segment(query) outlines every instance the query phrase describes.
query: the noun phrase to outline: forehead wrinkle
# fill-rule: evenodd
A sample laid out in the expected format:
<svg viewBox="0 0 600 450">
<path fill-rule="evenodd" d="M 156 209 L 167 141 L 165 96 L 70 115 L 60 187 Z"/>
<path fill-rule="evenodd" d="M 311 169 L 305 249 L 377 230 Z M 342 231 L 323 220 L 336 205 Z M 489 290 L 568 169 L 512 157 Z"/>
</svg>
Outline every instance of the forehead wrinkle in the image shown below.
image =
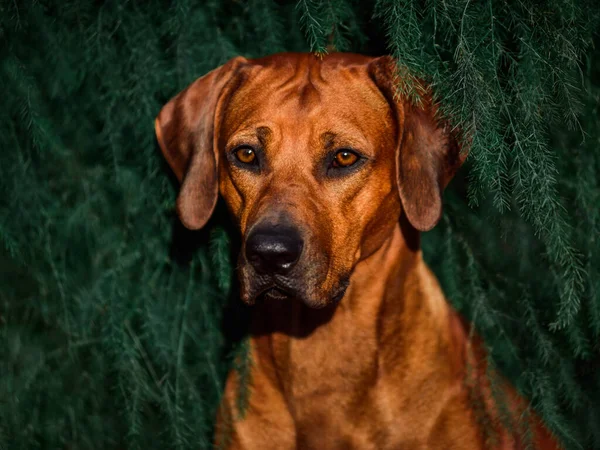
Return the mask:
<svg viewBox="0 0 600 450">
<path fill-rule="evenodd" d="M 320 83 L 324 83 L 324 79 L 321 75 L 321 64 L 316 63 L 311 65 L 304 83 L 300 89 L 300 98 L 299 102 L 301 109 L 309 108 L 313 105 L 318 104 L 321 100 L 321 96 L 320 91 L 317 86 Z"/>
<path fill-rule="evenodd" d="M 281 103 L 296 102 L 299 111 L 303 111 L 312 110 L 320 104 L 321 100 L 321 94 L 317 84 L 326 82 L 321 73 L 321 64 L 310 58 L 305 58 L 299 60 L 295 66 L 294 71 L 285 81 L 277 86 L 282 94 L 281 99 Z"/>
<path fill-rule="evenodd" d="M 301 110 L 313 109 L 311 107 L 318 105 L 320 101 L 321 97 L 319 90 L 316 88 L 310 79 L 307 79 L 303 86 L 299 90 L 299 105 Z"/>
</svg>

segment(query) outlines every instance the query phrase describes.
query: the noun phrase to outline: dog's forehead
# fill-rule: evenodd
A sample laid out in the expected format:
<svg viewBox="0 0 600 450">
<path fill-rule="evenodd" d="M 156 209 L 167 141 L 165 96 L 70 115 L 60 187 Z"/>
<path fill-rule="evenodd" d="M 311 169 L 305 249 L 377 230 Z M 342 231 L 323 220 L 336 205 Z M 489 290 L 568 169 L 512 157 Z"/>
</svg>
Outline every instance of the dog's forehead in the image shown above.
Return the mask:
<svg viewBox="0 0 600 450">
<path fill-rule="evenodd" d="M 327 55 L 321 59 L 312 54 L 287 53 L 250 61 L 240 74 L 240 83 L 225 106 L 222 129 L 229 136 L 240 130 L 247 130 L 271 123 L 288 128 L 291 124 L 298 132 L 302 126 L 335 132 L 335 128 L 341 128 L 365 135 L 380 130 L 382 123 L 387 120 L 390 110 L 388 103 L 368 74 L 368 64 L 371 58 L 360 55 L 346 54 Z"/>
</svg>

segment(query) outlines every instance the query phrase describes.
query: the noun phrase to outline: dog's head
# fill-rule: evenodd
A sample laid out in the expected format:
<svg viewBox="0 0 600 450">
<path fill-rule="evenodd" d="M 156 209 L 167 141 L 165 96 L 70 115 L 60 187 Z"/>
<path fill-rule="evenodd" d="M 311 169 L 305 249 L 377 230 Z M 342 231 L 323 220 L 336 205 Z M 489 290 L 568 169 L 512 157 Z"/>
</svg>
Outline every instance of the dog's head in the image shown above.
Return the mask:
<svg viewBox="0 0 600 450">
<path fill-rule="evenodd" d="M 184 225 L 191 229 L 199 229 L 207 222 L 221 192 L 243 235 L 239 264 L 242 299 L 251 304 L 261 293 L 274 297 L 292 296 L 312 307 L 322 307 L 343 297 L 354 266 L 381 246 L 396 225 L 402 211 L 416 230 L 428 230 L 436 224 L 442 213 L 442 191 L 464 159 L 446 123 L 438 123 L 435 107 L 426 93 L 424 105 L 417 107 L 395 96 L 395 65 L 390 57 L 373 58 L 349 54 L 332 54 L 320 59 L 310 54 L 282 54 L 254 60 L 237 57 L 196 81 L 165 105 L 156 120 L 157 138 L 165 157 L 182 184 L 177 203 L 178 212 Z"/>
</svg>

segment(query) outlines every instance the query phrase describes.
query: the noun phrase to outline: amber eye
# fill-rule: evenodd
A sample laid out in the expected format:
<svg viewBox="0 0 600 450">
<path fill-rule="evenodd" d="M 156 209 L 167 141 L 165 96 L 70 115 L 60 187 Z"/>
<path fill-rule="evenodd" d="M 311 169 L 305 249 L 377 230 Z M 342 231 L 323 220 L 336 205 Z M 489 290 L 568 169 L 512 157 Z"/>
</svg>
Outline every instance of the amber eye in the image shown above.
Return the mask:
<svg viewBox="0 0 600 450">
<path fill-rule="evenodd" d="M 235 155 L 237 159 L 241 162 L 245 164 L 252 164 L 254 163 L 256 158 L 256 154 L 254 150 L 252 148 L 248 147 L 241 147 L 235 151 Z"/>
<path fill-rule="evenodd" d="M 348 167 L 354 164 L 359 160 L 359 156 L 355 153 L 349 150 L 339 150 L 335 155 L 332 166 L 337 167 Z"/>
</svg>

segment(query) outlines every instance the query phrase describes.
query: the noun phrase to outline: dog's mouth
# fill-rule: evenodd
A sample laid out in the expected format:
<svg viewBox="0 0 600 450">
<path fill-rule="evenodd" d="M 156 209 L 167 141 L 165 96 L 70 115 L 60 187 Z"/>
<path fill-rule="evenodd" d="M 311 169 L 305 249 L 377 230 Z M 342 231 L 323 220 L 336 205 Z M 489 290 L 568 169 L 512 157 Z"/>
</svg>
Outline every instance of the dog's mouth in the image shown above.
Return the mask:
<svg viewBox="0 0 600 450">
<path fill-rule="evenodd" d="M 284 300 L 290 298 L 290 293 L 278 287 L 273 286 L 267 289 L 260 294 L 260 297 L 271 300 Z"/>
<path fill-rule="evenodd" d="M 259 294 L 254 297 L 259 302 L 267 300 L 268 301 L 282 301 L 292 299 L 294 298 L 302 301 L 312 308 L 319 309 L 328 305 L 329 304 L 337 305 L 345 295 L 349 282 L 343 280 L 334 291 L 329 298 L 329 301 L 321 302 L 313 302 L 307 301 L 300 295 L 292 290 L 284 288 L 278 285 L 271 285 L 263 289 Z"/>
<path fill-rule="evenodd" d="M 307 276 L 300 279 L 271 275 L 254 276 L 242 271 L 241 284 L 241 294 L 242 300 L 249 305 L 266 301 L 282 302 L 288 300 L 298 300 L 310 308 L 315 309 L 323 308 L 329 305 L 338 305 L 345 296 L 349 286 L 350 272 L 343 274 L 334 285 L 334 287 L 326 290 L 319 290 L 318 280 L 314 280 Z"/>
<path fill-rule="evenodd" d="M 255 279 L 250 281 L 242 282 L 242 300 L 249 305 L 266 300 L 270 300 L 281 301 L 286 299 L 299 297 L 299 293 L 294 290 L 292 286 L 287 286 L 277 280 L 270 277 L 262 277 L 259 279 Z"/>
</svg>

